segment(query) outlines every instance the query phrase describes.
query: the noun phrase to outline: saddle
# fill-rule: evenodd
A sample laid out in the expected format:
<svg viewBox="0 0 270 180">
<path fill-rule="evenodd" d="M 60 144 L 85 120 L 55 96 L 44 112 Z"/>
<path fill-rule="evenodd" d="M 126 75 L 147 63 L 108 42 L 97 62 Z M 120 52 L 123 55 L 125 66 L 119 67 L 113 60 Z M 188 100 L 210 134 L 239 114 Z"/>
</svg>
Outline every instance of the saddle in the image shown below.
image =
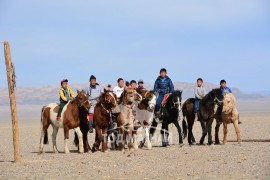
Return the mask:
<svg viewBox="0 0 270 180">
<path fill-rule="evenodd" d="M 171 94 L 170 92 L 169 94 L 165 94 L 161 104 L 163 107 L 165 106 L 168 98 Z"/>
</svg>

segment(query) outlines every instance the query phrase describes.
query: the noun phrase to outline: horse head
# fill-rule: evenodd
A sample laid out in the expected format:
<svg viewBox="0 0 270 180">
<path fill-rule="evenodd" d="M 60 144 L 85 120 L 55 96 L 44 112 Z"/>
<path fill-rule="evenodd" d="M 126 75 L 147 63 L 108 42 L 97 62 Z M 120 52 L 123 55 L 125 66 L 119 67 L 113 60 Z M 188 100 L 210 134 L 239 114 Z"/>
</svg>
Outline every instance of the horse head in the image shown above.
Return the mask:
<svg viewBox="0 0 270 180">
<path fill-rule="evenodd" d="M 91 106 L 88 100 L 88 96 L 84 90 L 80 91 L 77 90 L 77 95 L 74 100 L 74 102 L 76 102 L 78 106 L 78 107 L 82 107 L 88 112 Z"/>
<path fill-rule="evenodd" d="M 137 93 L 138 93 L 142 96 L 142 100 L 143 100 L 147 101 L 148 105 L 148 110 L 153 111 L 155 108 L 158 95 L 158 94 L 153 91 L 148 91 L 143 89 L 139 89 L 138 91 L 137 89 Z"/>
<path fill-rule="evenodd" d="M 123 93 L 122 96 L 122 102 L 125 104 L 130 105 L 136 102 L 138 102 L 142 101 L 143 98 L 142 97 L 140 94 L 136 92 L 137 91 L 129 88 L 126 88 Z"/>
<path fill-rule="evenodd" d="M 227 91 L 225 91 L 225 94 L 223 102 L 223 106 L 222 113 L 227 114 L 231 113 L 236 106 L 236 101 L 235 96 L 231 93 L 230 93 Z"/>
<path fill-rule="evenodd" d="M 223 101 L 224 97 L 220 88 L 215 88 L 217 89 L 212 89 L 211 94 L 212 97 L 214 101 L 214 103 L 216 103 L 220 105 L 224 104 L 223 103 Z"/>
<path fill-rule="evenodd" d="M 171 97 L 172 105 L 172 109 L 176 109 L 180 112 L 182 108 L 182 91 L 178 90 L 174 91 L 173 90 Z"/>
<path fill-rule="evenodd" d="M 120 112 L 119 105 L 118 107 L 117 101 L 117 97 L 112 91 L 104 89 L 104 92 L 102 96 L 104 98 L 103 102 L 104 100 L 104 103 L 111 107 L 112 110 L 116 113 Z"/>
</svg>

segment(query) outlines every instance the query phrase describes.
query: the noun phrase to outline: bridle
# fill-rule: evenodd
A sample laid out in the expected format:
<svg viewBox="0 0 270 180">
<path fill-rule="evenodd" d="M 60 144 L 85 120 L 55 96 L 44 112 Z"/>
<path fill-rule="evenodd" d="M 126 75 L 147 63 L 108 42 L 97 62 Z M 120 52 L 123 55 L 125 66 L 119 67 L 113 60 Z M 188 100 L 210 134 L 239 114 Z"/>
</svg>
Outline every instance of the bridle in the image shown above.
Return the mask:
<svg viewBox="0 0 270 180">
<path fill-rule="evenodd" d="M 90 110 L 85 107 L 85 103 L 88 102 L 88 99 L 82 102 L 81 103 L 78 99 L 78 96 L 76 96 L 74 100 L 79 108 L 83 107 L 83 109 L 84 107 L 86 111 L 88 111 Z"/>
</svg>

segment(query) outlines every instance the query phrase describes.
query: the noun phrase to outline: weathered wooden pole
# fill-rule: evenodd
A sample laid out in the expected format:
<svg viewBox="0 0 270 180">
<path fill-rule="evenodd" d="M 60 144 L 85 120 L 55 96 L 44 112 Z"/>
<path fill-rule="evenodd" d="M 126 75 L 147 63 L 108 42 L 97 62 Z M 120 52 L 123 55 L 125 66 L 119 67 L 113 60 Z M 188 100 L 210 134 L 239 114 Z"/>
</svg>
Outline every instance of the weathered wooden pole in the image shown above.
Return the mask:
<svg viewBox="0 0 270 180">
<path fill-rule="evenodd" d="M 15 80 L 15 76 L 14 67 L 12 62 L 11 57 L 9 42 L 5 41 L 4 44 L 4 50 L 6 67 L 7 75 L 8 86 L 9 92 L 10 102 L 11 114 L 12 122 L 13 136 L 14 154 L 14 161 L 19 163 L 20 159 L 19 140 L 18 123 L 17 111 L 16 107 L 15 90 L 16 83 Z"/>
</svg>

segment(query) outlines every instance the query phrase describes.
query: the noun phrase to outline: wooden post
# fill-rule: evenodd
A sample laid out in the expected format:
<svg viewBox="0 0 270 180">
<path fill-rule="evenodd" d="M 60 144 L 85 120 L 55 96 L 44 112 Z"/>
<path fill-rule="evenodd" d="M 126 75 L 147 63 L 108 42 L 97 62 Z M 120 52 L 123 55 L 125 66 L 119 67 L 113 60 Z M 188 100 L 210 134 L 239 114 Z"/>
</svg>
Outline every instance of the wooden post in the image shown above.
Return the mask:
<svg viewBox="0 0 270 180">
<path fill-rule="evenodd" d="M 19 141 L 18 122 L 17 112 L 16 108 L 15 89 L 16 84 L 15 81 L 15 75 L 14 68 L 12 63 L 10 49 L 9 42 L 5 41 L 4 44 L 4 50 L 6 67 L 7 75 L 8 87 L 9 91 L 10 103 L 11 112 L 12 124 L 13 136 L 14 154 L 14 160 L 15 162 L 19 162 L 20 160 Z"/>
</svg>

